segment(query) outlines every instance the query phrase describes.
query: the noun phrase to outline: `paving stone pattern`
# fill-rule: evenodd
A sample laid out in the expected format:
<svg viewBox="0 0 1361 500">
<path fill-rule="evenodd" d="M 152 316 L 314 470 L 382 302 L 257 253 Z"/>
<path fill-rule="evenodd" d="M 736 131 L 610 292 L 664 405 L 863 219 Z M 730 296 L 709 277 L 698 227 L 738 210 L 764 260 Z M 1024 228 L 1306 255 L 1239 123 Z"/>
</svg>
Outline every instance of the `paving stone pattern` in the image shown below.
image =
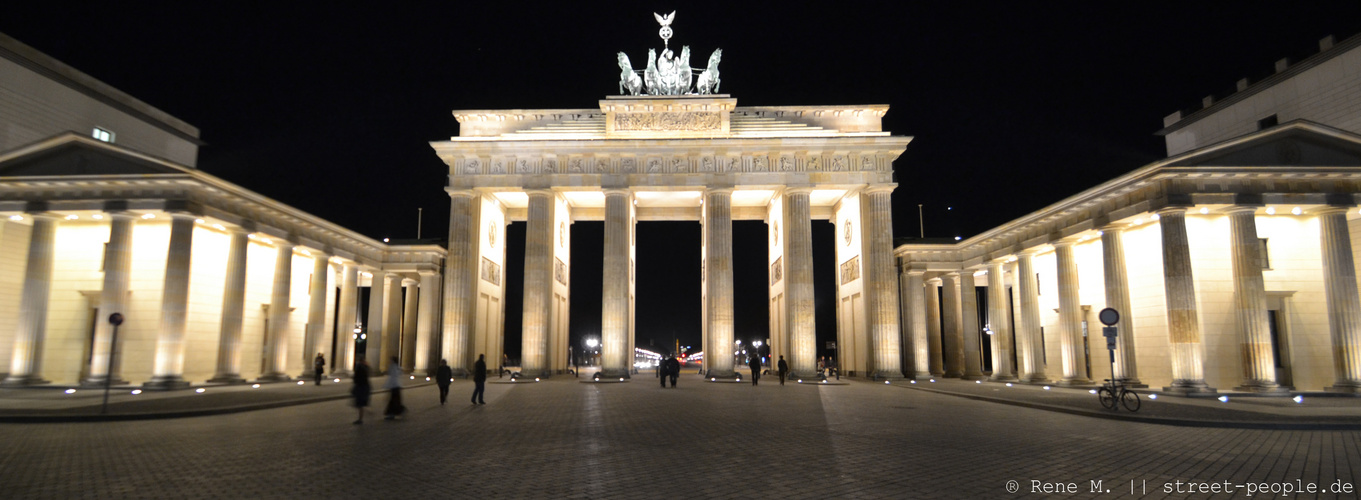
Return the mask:
<svg viewBox="0 0 1361 500">
<path fill-rule="evenodd" d="M 1136 498 L 1190 497 L 1162 493 L 1162 484 L 1171 480 L 1348 482 L 1354 484 L 1361 466 L 1361 432 L 1252 430 L 1189 428 L 1089 418 L 861 382 L 842 386 L 711 384 L 687 373 L 676 389 L 660 389 L 647 375 L 627 384 L 590 384 L 563 377 L 536 384 L 488 384 L 486 406 L 468 405 L 472 383 L 456 381 L 447 407 L 439 407 L 434 386 L 409 389 L 404 394 L 409 413 L 398 421 L 384 421 L 379 414 L 387 395 L 377 394 L 364 425 L 352 425 L 356 412 L 342 400 L 235 414 L 166 420 L 51 424 L 0 424 L 0 498 L 408 498 L 431 496 L 462 498 L 938 498 L 1091 497 L 1089 480 L 1101 480 L 1111 492 L 1101 498 L 1130 498 L 1129 481 L 1137 483 Z M 1078 484 L 1077 495 L 1029 494 L 1032 480 Z M 1020 492 L 1008 493 L 1008 480 L 1018 481 Z"/>
</svg>

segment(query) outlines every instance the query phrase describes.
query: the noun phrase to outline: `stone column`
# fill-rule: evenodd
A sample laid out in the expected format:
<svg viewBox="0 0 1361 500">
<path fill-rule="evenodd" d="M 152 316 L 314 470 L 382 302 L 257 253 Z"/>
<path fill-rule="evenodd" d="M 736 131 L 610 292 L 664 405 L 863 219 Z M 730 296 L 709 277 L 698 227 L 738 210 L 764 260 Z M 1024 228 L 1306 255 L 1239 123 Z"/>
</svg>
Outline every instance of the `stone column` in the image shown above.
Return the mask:
<svg viewBox="0 0 1361 500">
<path fill-rule="evenodd" d="M 924 379 L 931 377 L 932 356 L 929 342 L 927 304 L 924 277 L 926 272 L 918 270 L 907 270 L 906 287 L 908 323 L 912 341 L 912 348 L 913 370 L 915 378 Z"/>
<path fill-rule="evenodd" d="M 387 302 L 385 284 L 385 273 L 378 269 L 371 271 L 370 282 L 370 293 L 368 305 L 368 314 L 363 326 L 365 342 L 364 358 L 370 368 L 370 374 L 376 376 L 383 373 L 385 368 L 383 364 L 384 356 L 383 352 L 386 321 L 384 315 Z"/>
<path fill-rule="evenodd" d="M 185 336 L 189 287 L 191 253 L 195 216 L 187 213 L 172 213 L 171 231 L 163 284 L 160 330 L 156 344 L 153 377 L 143 385 L 149 389 L 181 389 L 189 387 L 189 383 L 183 379 L 185 348 Z"/>
<path fill-rule="evenodd" d="M 420 277 L 419 305 L 416 323 L 416 351 L 414 356 L 415 364 L 412 372 L 417 375 L 433 376 L 439 364 L 439 352 L 435 337 L 438 330 L 436 322 L 438 315 L 438 295 L 440 275 L 432 272 L 421 272 Z"/>
<path fill-rule="evenodd" d="M 451 201 L 448 255 L 446 261 L 442 343 L 441 350 L 443 359 L 447 359 L 454 374 L 468 374 L 476 357 L 471 352 L 472 341 L 476 318 L 476 283 L 478 279 L 479 240 L 476 236 L 480 230 L 480 194 L 471 190 L 449 190 Z"/>
<path fill-rule="evenodd" d="M 417 353 L 417 344 L 420 340 L 417 336 L 418 324 L 417 316 L 418 312 L 419 290 L 418 285 L 420 281 L 409 279 L 403 279 L 402 284 L 405 291 L 401 341 L 401 365 L 404 373 L 413 373 L 415 368 Z"/>
<path fill-rule="evenodd" d="M 1044 340 L 1040 333 L 1040 316 L 1038 300 L 1038 285 L 1033 263 L 1034 251 L 1026 251 L 1019 254 L 1017 268 L 1017 280 L 1019 284 L 1020 323 L 1018 327 L 1018 341 L 1022 344 L 1017 351 L 1020 356 L 1019 362 L 1023 368 L 1020 377 L 1021 381 L 1031 383 L 1043 383 L 1048 382 L 1045 372 L 1046 364 L 1044 360 L 1045 352 Z"/>
<path fill-rule="evenodd" d="M 1092 382 L 1087 374 L 1084 341 L 1082 331 L 1082 313 L 1079 292 L 1079 279 L 1077 263 L 1073 253 L 1073 241 L 1066 240 L 1055 243 L 1057 267 L 1057 289 L 1059 297 L 1059 323 L 1062 357 L 1063 378 L 1057 384 L 1062 385 L 1086 385 Z"/>
<path fill-rule="evenodd" d="M 1227 210 L 1230 226 L 1230 240 L 1234 291 L 1234 308 L 1236 323 L 1240 336 L 1243 382 L 1236 390 L 1255 392 L 1267 392 L 1282 391 L 1278 384 L 1269 326 L 1264 279 L 1261 265 L 1260 244 L 1255 225 L 1255 206 L 1245 205 L 1235 205 Z"/>
<path fill-rule="evenodd" d="M 403 278 L 399 275 L 392 273 L 385 273 L 385 290 L 384 321 L 382 349 L 382 361 L 381 368 L 384 373 L 388 370 L 394 357 L 398 358 L 398 365 L 400 370 L 401 336 L 403 313 L 401 287 Z"/>
<path fill-rule="evenodd" d="M 963 376 L 963 370 L 964 356 L 963 352 L 962 314 L 959 291 L 959 274 L 951 272 L 945 275 L 943 279 L 941 308 L 943 317 L 943 336 L 942 340 L 943 352 L 944 377 L 951 378 L 958 378 Z"/>
<path fill-rule="evenodd" d="M 221 383 L 241 383 L 245 380 L 240 376 L 241 358 L 241 341 L 247 271 L 248 240 L 247 231 L 233 226 L 230 230 L 230 239 L 223 291 L 222 314 L 220 324 L 218 358 L 214 377 L 208 382 Z"/>
<path fill-rule="evenodd" d="M 816 372 L 817 355 L 811 231 L 811 216 L 809 196 L 812 188 L 792 188 L 786 190 L 783 197 L 784 223 L 787 235 L 785 246 L 785 268 L 786 326 L 788 334 L 791 377 L 812 377 Z"/>
<path fill-rule="evenodd" d="M 56 227 L 59 219 L 56 215 L 45 213 L 30 214 L 33 220 L 19 308 L 19 314 L 9 375 L 0 385 L 8 387 L 47 384 L 41 375 L 41 366 L 51 285 Z"/>
<path fill-rule="evenodd" d="M 554 195 L 552 191 L 544 189 L 528 190 L 527 226 L 525 241 L 522 331 L 521 372 L 524 377 L 547 377 L 552 373 L 548 354 L 553 275 L 553 230 L 556 223 L 553 216 Z M 625 246 L 625 258 L 621 266 L 624 280 L 623 299 L 627 308 L 627 283 L 628 273 L 627 246 Z M 623 201 L 616 201 L 624 210 L 624 216 L 627 220 L 627 193 L 615 196 Z M 607 213 L 610 201 L 607 193 Z M 623 340 L 627 337 L 622 333 L 619 338 Z M 605 225 L 610 226 L 612 221 L 607 220 Z M 627 245 L 626 235 L 623 244 Z"/>
<path fill-rule="evenodd" d="M 121 211 L 112 211 L 108 213 L 110 221 L 110 237 L 105 249 L 103 286 L 100 299 L 99 316 L 96 320 L 89 375 L 81 384 L 88 386 L 102 386 L 108 381 L 117 384 L 125 383 L 120 376 L 118 348 L 109 349 L 114 327 L 106 320 L 112 313 L 120 313 L 128 317 L 127 300 L 132 259 L 131 249 L 133 226 L 137 217 L 133 214 Z M 110 365 L 111 355 L 113 360 L 112 371 Z"/>
<path fill-rule="evenodd" d="M 358 302 L 358 266 L 354 263 L 347 263 L 343 265 L 340 292 L 337 307 L 337 316 L 336 328 L 338 340 L 333 369 L 333 374 L 340 376 L 351 375 L 356 359 L 355 355 L 356 347 L 355 331 L 357 324 Z"/>
<path fill-rule="evenodd" d="M 960 274 L 961 320 L 963 355 L 963 378 L 967 380 L 980 380 L 986 378 L 982 373 L 981 356 L 980 329 L 978 323 L 978 308 L 975 278 L 972 270 L 965 270 Z"/>
<path fill-rule="evenodd" d="M 1129 297 L 1128 282 L 1122 238 L 1123 228 L 1113 225 L 1102 228 L 1101 240 L 1103 253 L 1105 296 L 1106 305 L 1117 310 L 1121 316 L 1117 326 L 1117 347 L 1115 365 L 1115 378 L 1125 379 L 1127 385 L 1146 387 L 1138 379 L 1134 336 L 1133 313 Z"/>
<path fill-rule="evenodd" d="M 303 362 L 302 378 L 309 379 L 315 376 L 314 360 L 316 355 L 324 350 L 324 345 L 326 317 L 326 305 L 329 289 L 327 285 L 330 274 L 329 257 L 326 253 L 318 251 L 313 255 L 314 265 L 311 275 L 307 330 L 301 355 Z M 336 361 L 333 354 L 331 361 Z"/>
<path fill-rule="evenodd" d="M 1203 367 L 1204 349 L 1199 331 L 1192 268 L 1186 230 L 1184 208 L 1166 208 L 1158 212 L 1162 238 L 1163 269 L 1168 320 L 1172 385 L 1164 388 L 1165 391 L 1191 394 L 1216 392 L 1204 382 Z"/>
<path fill-rule="evenodd" d="M 989 329 L 992 333 L 990 340 L 993 370 L 990 380 L 997 381 L 1008 381 L 1015 380 L 1015 374 L 1012 365 L 1012 338 L 1009 311 L 1009 302 L 1003 269 L 1003 261 L 995 260 L 988 263 L 988 317 Z"/>
<path fill-rule="evenodd" d="M 604 274 L 601 281 L 600 353 L 601 373 L 607 377 L 628 377 L 631 364 L 628 350 L 629 312 L 629 215 L 630 193 L 625 189 L 606 189 L 605 194 Z M 545 249 L 551 259 L 551 249 Z M 546 279 L 551 279 L 551 269 Z M 549 238 L 553 234 L 550 227 Z M 704 359 L 709 360 L 707 352 Z"/>
<path fill-rule="evenodd" d="M 278 240 L 276 248 L 276 260 L 273 277 L 273 283 L 269 313 L 269 336 L 265 346 L 265 368 L 259 380 L 270 381 L 286 381 L 291 379 L 285 372 L 287 361 L 288 337 L 288 325 L 290 314 L 291 274 L 294 243 L 284 240 Z"/>
<path fill-rule="evenodd" d="M 1358 298 L 1358 285 L 1350 236 L 1344 207 L 1329 207 L 1319 211 L 1324 282 L 1329 323 L 1334 359 L 1335 383 L 1327 391 L 1356 393 L 1361 392 L 1361 302 Z"/>
<path fill-rule="evenodd" d="M 862 253 L 865 259 L 866 315 L 869 331 L 871 375 L 876 378 L 902 378 L 900 334 L 899 327 L 898 292 L 894 272 L 891 194 L 896 184 L 876 184 L 868 187 L 862 194 Z"/>
<path fill-rule="evenodd" d="M 731 188 L 711 188 L 706 191 L 704 204 L 705 258 L 704 266 L 706 294 L 707 330 L 709 343 L 713 353 L 705 352 L 705 362 L 709 377 L 732 377 L 736 375 L 734 368 L 734 312 L 732 250 Z"/>
<path fill-rule="evenodd" d="M 929 360 L 929 372 L 931 376 L 943 376 L 945 372 L 942 348 L 941 314 L 939 285 L 941 281 L 940 277 L 928 280 L 925 289 L 926 307 L 927 345 Z"/>
</svg>

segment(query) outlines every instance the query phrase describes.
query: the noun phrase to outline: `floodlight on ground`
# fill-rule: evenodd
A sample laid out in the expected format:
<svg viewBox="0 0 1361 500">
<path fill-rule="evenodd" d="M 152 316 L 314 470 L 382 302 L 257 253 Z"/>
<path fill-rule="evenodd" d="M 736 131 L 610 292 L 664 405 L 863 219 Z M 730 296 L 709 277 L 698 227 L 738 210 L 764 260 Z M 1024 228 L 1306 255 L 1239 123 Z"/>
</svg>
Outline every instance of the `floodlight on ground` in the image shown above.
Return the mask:
<svg viewBox="0 0 1361 500">
<path fill-rule="evenodd" d="M 335 378 L 334 381 L 335 383 L 339 383 L 341 380 L 339 378 Z"/>
<path fill-rule="evenodd" d="M 1148 396 L 1150 400 L 1156 400 L 1158 396 L 1156 393 L 1153 393 Z"/>
<path fill-rule="evenodd" d="M 797 382 L 798 383 L 802 384 L 801 383 L 803 382 L 802 379 L 798 379 Z"/>
<path fill-rule="evenodd" d="M 620 378 L 619 381 L 622 382 L 626 379 L 623 378 Z"/>
<path fill-rule="evenodd" d="M 1093 389 L 1088 391 L 1090 392 L 1088 393 L 1093 394 L 1097 394 L 1098 391 L 1095 389 Z"/>
<path fill-rule="evenodd" d="M 74 389 L 66 389 L 64 392 L 67 394 L 73 394 L 77 391 Z"/>
<path fill-rule="evenodd" d="M 916 384 L 916 380 L 913 380 L 909 382 L 912 384 Z"/>
<path fill-rule="evenodd" d="M 536 377 L 534 380 L 537 382 L 541 381 L 539 380 L 541 379 Z"/>
<path fill-rule="evenodd" d="M 1303 396 L 1301 395 L 1297 395 L 1292 398 L 1292 400 L 1296 403 L 1303 403 Z"/>
<path fill-rule="evenodd" d="M 1220 402 L 1225 403 L 1229 402 L 1229 397 L 1226 395 L 1217 398 Z"/>
<path fill-rule="evenodd" d="M 1051 388 L 1052 387 L 1045 385 L 1047 386 L 1043 386 L 1043 389 L 1046 390 L 1050 390 Z M 1008 385 L 1010 385 L 1009 383 Z"/>
<path fill-rule="evenodd" d="M 259 388 L 260 386 L 260 384 L 256 383 L 258 384 L 252 384 L 252 388 Z"/>
<path fill-rule="evenodd" d="M 1012 383 L 1009 382 L 1005 384 L 1007 387 L 1012 387 L 1013 385 Z"/>
<path fill-rule="evenodd" d="M 891 381 L 886 380 L 884 382 L 886 385 L 891 383 L 889 382 Z"/>
<path fill-rule="evenodd" d="M 711 378 L 711 382 L 716 382 L 716 378 Z"/>
<path fill-rule="evenodd" d="M 140 389 L 135 389 L 131 391 L 132 396 L 133 395 L 138 395 L 142 393 L 142 390 Z"/>
<path fill-rule="evenodd" d="M 425 377 L 425 381 L 429 381 L 432 379 L 429 377 Z"/>
<path fill-rule="evenodd" d="M 932 383 L 933 383 L 937 381 L 933 378 L 932 378 L 928 380 Z"/>
<path fill-rule="evenodd" d="M 412 380 L 416 379 L 415 378 L 414 375 L 410 376 L 411 381 Z"/>
<path fill-rule="evenodd" d="M 206 389 L 203 388 L 199 388 L 195 390 L 196 393 L 200 393 L 201 394 L 206 392 Z"/>
<path fill-rule="evenodd" d="M 305 384 L 305 382 L 300 380 L 300 381 L 297 382 L 297 385 L 301 385 L 300 386 Z"/>
<path fill-rule="evenodd" d="M 975 380 L 976 384 L 981 384 L 981 380 L 976 380 L 976 382 Z"/>
</svg>

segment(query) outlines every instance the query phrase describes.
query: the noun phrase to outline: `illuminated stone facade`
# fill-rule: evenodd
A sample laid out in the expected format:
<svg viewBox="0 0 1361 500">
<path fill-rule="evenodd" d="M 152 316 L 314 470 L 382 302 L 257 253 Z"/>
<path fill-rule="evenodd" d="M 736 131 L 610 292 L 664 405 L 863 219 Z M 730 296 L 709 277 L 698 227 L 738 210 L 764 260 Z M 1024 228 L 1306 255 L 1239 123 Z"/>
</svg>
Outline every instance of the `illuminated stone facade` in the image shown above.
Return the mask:
<svg viewBox="0 0 1361 500">
<path fill-rule="evenodd" d="M 622 376 L 631 368 L 634 333 L 634 289 L 663 284 L 635 283 L 633 270 L 638 258 L 633 236 L 636 223 L 659 220 L 689 220 L 703 223 L 702 300 L 705 371 L 714 377 L 733 377 L 732 220 L 762 220 L 769 230 L 771 356 L 785 356 L 795 373 L 813 373 L 816 363 L 812 287 L 811 220 L 829 220 L 836 224 L 838 273 L 838 353 L 845 372 L 900 377 L 897 284 L 892 275 L 890 194 L 894 186 L 892 164 L 911 139 L 891 135 L 880 128 L 887 106 L 740 107 L 730 95 L 608 97 L 595 109 L 455 111 L 461 135 L 431 145 L 449 168 L 449 193 L 453 201 L 446 289 L 444 355 L 456 369 L 467 369 L 480 353 L 498 360 L 504 335 L 521 335 L 525 346 L 522 363 L 535 376 L 566 370 L 569 287 L 551 272 L 561 262 L 570 281 L 570 224 L 581 219 L 605 221 L 601 348 L 604 372 Z M 505 248 L 495 243 L 512 221 L 527 221 L 524 331 L 503 332 L 505 286 L 477 279 L 478 261 L 504 266 Z"/>
</svg>

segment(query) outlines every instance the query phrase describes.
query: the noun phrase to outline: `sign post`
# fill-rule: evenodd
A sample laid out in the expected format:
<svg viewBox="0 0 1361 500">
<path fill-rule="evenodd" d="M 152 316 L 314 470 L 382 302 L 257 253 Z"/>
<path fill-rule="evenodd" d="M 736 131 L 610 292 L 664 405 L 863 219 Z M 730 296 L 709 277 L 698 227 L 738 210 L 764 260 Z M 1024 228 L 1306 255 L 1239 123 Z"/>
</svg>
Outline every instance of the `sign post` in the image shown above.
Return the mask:
<svg viewBox="0 0 1361 500">
<path fill-rule="evenodd" d="M 1107 341 L 1111 370 L 1111 378 L 1113 385 L 1116 379 L 1114 369 L 1115 353 L 1118 331 L 1115 325 L 1118 324 L 1120 315 L 1114 308 L 1105 308 L 1098 313 L 1098 318 L 1102 324 L 1106 325 L 1102 330 L 1103 335 Z"/>
<path fill-rule="evenodd" d="M 114 313 L 109 316 L 108 321 L 113 327 L 110 346 L 108 366 L 106 372 L 105 388 L 101 410 L 101 414 L 107 413 L 107 407 L 112 378 L 112 370 L 114 362 L 114 357 L 116 353 L 116 340 L 118 329 L 125 319 L 121 313 Z"/>
</svg>

